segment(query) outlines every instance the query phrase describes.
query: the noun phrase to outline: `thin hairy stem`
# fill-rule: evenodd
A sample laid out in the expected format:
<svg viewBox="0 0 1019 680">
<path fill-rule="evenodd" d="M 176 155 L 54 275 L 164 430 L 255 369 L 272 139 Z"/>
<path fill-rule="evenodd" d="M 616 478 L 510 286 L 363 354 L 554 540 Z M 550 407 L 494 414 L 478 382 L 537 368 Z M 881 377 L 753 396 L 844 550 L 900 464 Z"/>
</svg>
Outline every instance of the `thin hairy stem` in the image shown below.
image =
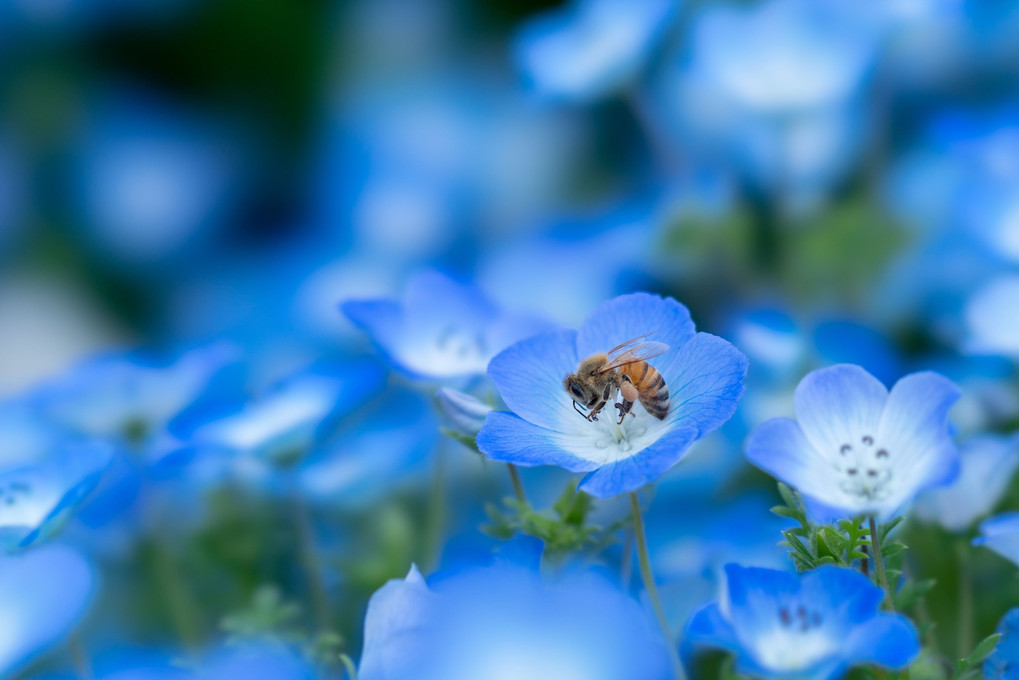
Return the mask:
<svg viewBox="0 0 1019 680">
<path fill-rule="evenodd" d="M 878 534 L 875 518 L 872 515 L 869 519 L 869 528 L 873 553 L 873 560 L 879 583 L 885 593 L 885 597 L 883 603 L 883 607 L 889 610 L 893 610 L 894 606 L 891 589 L 889 585 L 880 544 L 880 538 Z"/>
<path fill-rule="evenodd" d="M 507 463 L 507 468 L 509 472 L 515 495 L 518 501 L 523 504 L 528 504 L 528 502 L 524 489 L 518 468 L 513 463 Z"/>
</svg>

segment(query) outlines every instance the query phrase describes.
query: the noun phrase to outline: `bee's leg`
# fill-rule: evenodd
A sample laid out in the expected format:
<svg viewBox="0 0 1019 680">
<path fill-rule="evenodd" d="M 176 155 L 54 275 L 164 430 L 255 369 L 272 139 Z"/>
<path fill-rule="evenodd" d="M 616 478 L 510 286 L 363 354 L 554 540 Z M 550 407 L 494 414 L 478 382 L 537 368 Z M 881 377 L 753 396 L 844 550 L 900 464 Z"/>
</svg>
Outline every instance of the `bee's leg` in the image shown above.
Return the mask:
<svg viewBox="0 0 1019 680">
<path fill-rule="evenodd" d="M 606 404 L 606 401 L 602 400 L 596 406 L 592 408 L 588 419 L 592 421 L 597 421 L 598 419 L 597 414 L 603 409 Z"/>
<path fill-rule="evenodd" d="M 620 387 L 621 403 L 614 404 L 619 411 L 619 419 L 616 425 L 621 425 L 627 414 L 629 414 L 634 404 L 639 396 L 639 392 L 628 376 L 624 374 L 620 383 Z"/>
</svg>

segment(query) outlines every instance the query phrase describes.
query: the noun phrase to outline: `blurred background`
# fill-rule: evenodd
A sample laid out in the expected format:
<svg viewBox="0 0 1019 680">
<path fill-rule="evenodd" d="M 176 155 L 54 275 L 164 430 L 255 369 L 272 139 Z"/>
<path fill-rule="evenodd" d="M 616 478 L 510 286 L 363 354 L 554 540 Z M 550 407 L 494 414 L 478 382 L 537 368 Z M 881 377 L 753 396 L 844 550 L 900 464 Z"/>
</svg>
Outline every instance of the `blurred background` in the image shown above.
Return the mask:
<svg viewBox="0 0 1019 680">
<path fill-rule="evenodd" d="M 483 369 L 422 376 L 408 368 L 383 334 L 363 331 L 342 313 L 341 303 L 355 298 L 411 301 L 414 278 L 437 270 L 484 296 L 495 309 L 573 327 L 607 297 L 639 289 L 673 296 L 688 306 L 701 329 L 728 337 L 751 358 L 748 389 L 737 417 L 661 481 L 649 516 L 652 550 L 677 622 L 715 592 L 719 565 L 731 560 L 783 566 L 772 483 L 742 462 L 742 440 L 757 422 L 790 412 L 792 389 L 808 369 L 836 362 L 858 362 L 888 384 L 912 369 L 937 369 L 962 384 L 966 397 L 953 414 L 960 437 L 1009 432 L 1019 423 L 1014 359 L 1019 355 L 1019 3 L 1012 0 L 577 0 L 564 4 L 539 0 L 0 0 L 0 461 L 6 470 L 62 445 L 121 407 L 142 405 L 171 419 L 201 401 L 204 427 L 173 429 L 174 447 L 156 446 L 125 416 L 100 437 L 120 450 L 57 541 L 83 557 L 91 575 L 65 625 L 40 632 L 0 661 L 2 677 L 75 677 L 84 657 L 98 678 L 139 663 L 156 665 L 239 638 L 284 640 L 312 659 L 359 655 L 364 604 L 374 590 L 415 563 L 432 570 L 490 550 L 505 527 L 484 508 L 512 492 L 505 472 L 438 430 L 450 425 L 433 398 L 443 384 L 484 395 Z M 224 392 L 266 407 L 310 374 L 329 377 L 329 434 L 304 445 L 298 464 L 228 436 L 206 424 Z M 1007 595 L 976 599 L 977 632 L 989 633 L 1019 589 L 1003 562 L 987 553 L 966 567 Z M 932 558 L 910 566 L 921 576 L 941 579 L 929 602 L 934 619 L 954 611 L 957 564 Z M 535 507 L 549 508 L 571 480 L 562 471 L 526 470 L 523 477 Z M 905 540 L 929 556 L 951 554 L 959 534 L 914 521 Z M 31 602 L 63 569 L 18 588 L 32 622 L 49 606 Z M 608 500 L 591 510 L 591 522 L 611 528 L 626 509 Z M 626 561 L 620 538 L 589 547 L 594 561 Z M 148 378 L 115 378 L 125 365 L 153 372 Z M 998 506 L 1019 508 L 1019 487 Z M 955 649 L 954 631 L 938 631 L 946 648 Z"/>
</svg>

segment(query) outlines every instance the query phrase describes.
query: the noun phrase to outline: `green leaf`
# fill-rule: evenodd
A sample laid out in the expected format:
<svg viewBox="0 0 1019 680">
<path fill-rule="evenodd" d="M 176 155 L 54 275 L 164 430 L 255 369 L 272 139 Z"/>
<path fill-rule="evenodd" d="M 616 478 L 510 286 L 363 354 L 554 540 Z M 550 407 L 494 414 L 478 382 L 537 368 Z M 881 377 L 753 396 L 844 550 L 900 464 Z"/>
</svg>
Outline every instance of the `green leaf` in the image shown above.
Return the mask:
<svg viewBox="0 0 1019 680">
<path fill-rule="evenodd" d="M 974 650 L 965 661 L 969 666 L 973 666 L 982 662 L 993 652 L 1001 636 L 1001 633 L 994 633 L 985 638 L 977 644 Z"/>
</svg>

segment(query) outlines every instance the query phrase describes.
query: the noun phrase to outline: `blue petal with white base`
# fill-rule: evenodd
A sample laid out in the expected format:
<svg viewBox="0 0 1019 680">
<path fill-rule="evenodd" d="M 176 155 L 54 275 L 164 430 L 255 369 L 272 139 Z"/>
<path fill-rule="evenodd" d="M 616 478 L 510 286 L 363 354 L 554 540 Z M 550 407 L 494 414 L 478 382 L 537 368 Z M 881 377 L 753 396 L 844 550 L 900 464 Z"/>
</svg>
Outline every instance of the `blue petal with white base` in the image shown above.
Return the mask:
<svg viewBox="0 0 1019 680">
<path fill-rule="evenodd" d="M 913 373 L 901 379 L 890 392 L 879 381 L 857 365 L 838 365 L 812 372 L 803 379 L 795 392 L 795 406 L 798 422 L 784 418 L 772 419 L 759 426 L 747 440 L 746 454 L 749 461 L 802 493 L 814 518 L 827 520 L 867 513 L 885 520 L 895 515 L 922 490 L 950 482 L 958 472 L 959 454 L 948 432 L 948 411 L 960 395 L 958 388 L 945 377 L 929 372 Z"/>
<path fill-rule="evenodd" d="M 709 604 L 691 617 L 685 630 L 684 656 L 688 659 L 705 647 L 721 648 L 736 654 L 736 670 L 751 677 L 802 680 L 826 680 L 839 677 L 850 667 L 860 664 L 873 664 L 890 668 L 903 668 L 919 651 L 918 635 L 906 617 L 879 612 L 884 593 L 856 570 L 827 566 L 801 575 L 761 568 L 747 568 L 731 564 L 726 567 L 728 585 L 726 601 Z"/>
<path fill-rule="evenodd" d="M 491 413 L 477 438 L 479 448 L 491 459 L 528 466 L 553 464 L 574 472 L 589 472 L 579 488 L 601 498 L 635 490 L 659 477 L 683 457 L 692 443 L 730 419 L 742 394 L 747 361 L 740 351 L 721 338 L 696 332 L 687 309 L 674 300 L 637 292 L 610 300 L 594 311 L 577 332 L 567 330 L 542 334 L 514 344 L 495 357 L 489 366 L 489 374 L 512 413 Z M 620 426 L 610 405 L 598 421 L 589 421 L 577 412 L 561 381 L 576 369 L 581 359 L 653 331 L 652 339 L 668 344 L 671 349 L 649 361 L 661 373 L 670 391 L 670 409 L 663 421 L 650 416 L 639 403 Z"/>
<path fill-rule="evenodd" d="M 426 271 L 412 277 L 400 300 L 348 300 L 341 305 L 344 314 L 368 333 L 394 368 L 416 379 L 436 380 L 466 378 L 483 374 L 489 361 L 496 353 L 517 340 L 549 329 L 552 325 L 538 318 L 510 313 L 498 308 L 478 288 L 457 282 L 438 272 Z"/>
<path fill-rule="evenodd" d="M 972 541 L 974 545 L 988 548 L 1019 566 L 1019 512 L 1009 512 L 994 517 L 983 522 L 980 526 L 980 535 Z"/>
</svg>

